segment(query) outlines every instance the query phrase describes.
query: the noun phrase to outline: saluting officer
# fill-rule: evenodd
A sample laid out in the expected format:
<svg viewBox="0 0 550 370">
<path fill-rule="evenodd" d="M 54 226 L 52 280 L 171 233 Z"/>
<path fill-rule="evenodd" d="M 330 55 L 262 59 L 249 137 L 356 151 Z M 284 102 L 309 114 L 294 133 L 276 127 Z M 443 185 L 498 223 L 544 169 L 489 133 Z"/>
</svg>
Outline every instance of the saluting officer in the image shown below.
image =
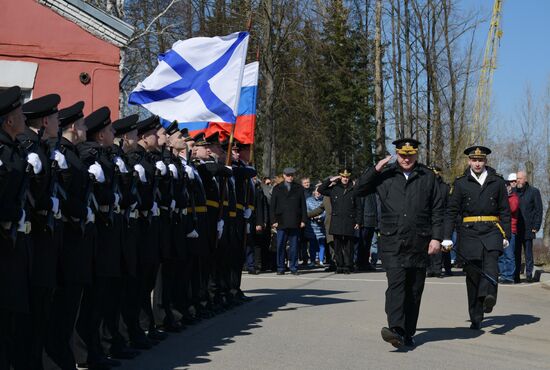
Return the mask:
<svg viewBox="0 0 550 370">
<path fill-rule="evenodd" d="M 31 293 L 31 332 L 29 340 L 31 365 L 33 369 L 43 369 L 42 358 L 54 290 L 57 284 L 57 270 L 58 254 L 61 248 L 62 238 L 62 224 L 59 203 L 62 192 L 54 188 L 59 176 L 58 171 L 63 171 L 67 169 L 66 160 L 58 149 L 60 134 L 59 130 L 58 107 L 61 98 L 56 94 L 51 94 L 32 100 L 23 105 L 23 112 L 27 119 L 28 129 L 17 138 L 25 148 L 33 148 L 30 155 L 37 155 L 42 165 L 41 171 L 36 171 L 37 167 L 33 165 L 33 174 L 31 178 L 30 188 L 35 203 L 30 215 L 33 226 L 31 231 L 32 247 Z"/>
<path fill-rule="evenodd" d="M 511 234 L 511 224 L 510 211 L 507 192 L 504 179 L 492 168 L 487 165 L 487 156 L 492 152 L 489 148 L 482 146 L 473 146 L 463 151 L 469 158 L 469 166 L 463 175 L 457 178 L 454 183 L 448 205 L 445 221 L 445 239 L 442 244 L 445 250 L 450 251 L 453 245 L 451 237 L 453 231 L 457 226 L 458 240 L 457 250 L 467 259 L 465 267 L 471 329 L 479 330 L 485 313 L 490 313 L 496 303 L 497 293 L 497 286 L 490 283 L 487 279 L 483 278 L 474 265 L 481 269 L 496 281 L 498 277 L 498 257 L 502 254 L 503 248 L 509 245 L 508 240 Z M 462 219 L 462 223 L 457 225 L 457 216 Z"/>
<path fill-rule="evenodd" d="M 404 345 L 415 346 L 413 338 L 416 329 L 429 255 L 437 253 L 440 249 L 440 242 L 443 237 L 443 201 L 436 175 L 429 168 L 417 162 L 418 147 L 420 143 L 416 140 L 407 138 L 397 140 L 392 143 L 396 146 L 397 162 L 387 165 L 393 156 L 388 156 L 369 169 L 360 177 L 356 186 L 357 196 L 363 196 L 377 191 L 381 204 L 381 214 L 379 250 L 383 266 L 386 271 L 388 283 L 386 294 L 386 311 L 389 326 L 381 329 L 382 338 L 396 347 Z"/>
<path fill-rule="evenodd" d="M 349 274 L 353 268 L 353 243 L 355 231 L 359 229 L 359 223 L 356 209 L 357 207 L 356 197 L 353 185 L 350 181 L 351 173 L 347 168 L 339 172 L 339 176 L 332 177 L 324 181 L 319 187 L 318 191 L 323 195 L 330 197 L 332 208 L 331 217 L 331 223 L 329 233 L 334 236 L 334 245 L 336 264 L 337 268 L 336 273 L 342 273 Z"/>
<path fill-rule="evenodd" d="M 0 293 L 1 297 L 0 302 L 0 368 L 9 369 L 11 364 L 15 369 L 28 368 L 28 349 L 25 342 L 24 327 L 28 319 L 29 307 L 29 269 L 30 259 L 28 247 L 28 235 L 30 231 L 29 212 L 27 205 L 27 195 L 30 174 L 26 170 L 27 166 L 34 173 L 32 163 L 27 163 L 27 154 L 18 144 L 16 137 L 25 131 L 25 119 L 21 107 L 21 89 L 16 85 L 0 93 Z"/>
</svg>

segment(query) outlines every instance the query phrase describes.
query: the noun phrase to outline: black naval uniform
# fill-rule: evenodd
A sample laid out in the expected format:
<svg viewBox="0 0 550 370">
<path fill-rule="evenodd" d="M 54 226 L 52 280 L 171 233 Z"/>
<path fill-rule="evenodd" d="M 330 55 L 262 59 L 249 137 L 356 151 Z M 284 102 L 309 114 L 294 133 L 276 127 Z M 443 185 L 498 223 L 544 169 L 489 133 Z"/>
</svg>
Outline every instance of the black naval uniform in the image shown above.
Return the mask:
<svg viewBox="0 0 550 370">
<path fill-rule="evenodd" d="M 23 214 L 21 199 L 25 195 L 28 186 L 26 154 L 18 144 L 4 131 L 0 128 L 0 180 L 0 293 L 2 297 L 0 301 L 0 369 L 9 369 L 10 364 L 16 369 L 25 368 L 28 357 L 28 349 L 24 341 L 24 324 L 28 320 L 29 306 L 29 269 L 30 265 L 29 246 L 29 239 L 24 230 L 19 231 L 17 226 Z M 27 220 L 29 215 L 27 208 Z"/>
<path fill-rule="evenodd" d="M 67 200 L 61 202 L 64 223 L 63 232 L 63 247 L 60 251 L 58 285 L 54 295 L 51 324 L 49 330 L 49 343 L 46 347 L 47 353 L 57 365 L 63 369 L 73 369 L 76 361 L 70 345 L 84 287 L 92 283 L 92 257 L 95 240 L 94 225 L 87 223 L 88 207 L 87 200 L 90 188 L 93 184 L 87 171 L 88 167 L 80 160 L 76 146 L 66 139 L 62 137 L 60 151 L 64 154 L 69 168 L 61 174 L 61 183 L 67 194 Z"/>
<path fill-rule="evenodd" d="M 487 177 L 483 185 L 476 181 L 468 168 L 464 175 L 455 180 L 449 201 L 445 221 L 445 239 L 450 240 L 453 231 L 456 226 L 458 237 L 457 248 L 464 256 L 496 280 L 498 276 L 498 259 L 503 249 L 503 238 L 509 239 L 511 232 L 511 222 L 507 191 L 503 178 L 496 173 L 494 169 L 487 167 Z M 487 296 L 492 296 L 494 300 L 490 305 L 496 304 L 497 287 L 493 286 L 470 266 L 466 265 L 465 267 L 470 319 L 474 327 L 479 327 L 484 315 L 484 301 Z M 496 217 L 500 221 L 483 221 L 482 217 Z M 480 221 L 470 221 L 467 217 L 477 217 Z M 457 225 L 457 216 L 462 220 L 462 224 Z"/>
<path fill-rule="evenodd" d="M 334 236 L 335 249 L 335 253 L 334 257 L 336 261 L 337 273 L 350 273 L 353 267 L 353 243 L 355 234 L 355 230 L 354 226 L 359 223 L 358 216 L 356 210 L 356 200 L 353 185 L 350 183 L 346 186 L 339 182 L 332 186 L 329 178 L 322 183 L 318 190 L 320 194 L 330 197 L 332 207 L 331 216 L 331 221 L 329 233 Z"/>
<path fill-rule="evenodd" d="M 389 328 L 397 330 L 402 335 L 411 337 L 415 334 L 428 260 L 427 248 L 431 240 L 443 240 L 443 200 L 435 173 L 425 166 L 417 163 L 407 179 L 398 165 L 394 163 L 378 173 L 373 166 L 360 177 L 356 186 L 357 196 L 363 196 L 377 191 L 381 204 L 381 212 L 379 252 L 388 280 L 388 288 L 386 292 L 386 311 Z"/>
<path fill-rule="evenodd" d="M 30 186 L 30 190 L 34 198 L 35 204 L 30 213 L 32 228 L 30 236 L 32 241 L 31 254 L 32 258 L 31 267 L 31 290 L 29 330 L 30 361 L 34 369 L 43 369 L 42 354 L 44 348 L 49 322 L 54 291 L 57 284 L 57 270 L 58 254 L 61 248 L 62 238 L 62 222 L 58 215 L 53 220 L 53 224 L 48 225 L 48 218 L 53 206 L 50 191 L 50 181 L 53 181 L 52 176 L 58 176 L 52 172 L 49 145 L 44 141 L 36 145 L 39 140 L 37 133 L 28 128 L 18 139 L 25 148 L 34 148 L 33 152 L 38 155 L 42 163 L 42 172 L 36 175 L 32 171 Z"/>
</svg>

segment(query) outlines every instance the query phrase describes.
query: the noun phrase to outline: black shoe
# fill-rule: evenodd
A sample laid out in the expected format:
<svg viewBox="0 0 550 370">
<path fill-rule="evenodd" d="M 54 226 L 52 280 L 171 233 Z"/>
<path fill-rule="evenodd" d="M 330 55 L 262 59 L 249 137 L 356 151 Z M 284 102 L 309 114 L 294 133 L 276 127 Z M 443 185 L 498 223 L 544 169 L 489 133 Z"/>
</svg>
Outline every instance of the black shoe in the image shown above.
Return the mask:
<svg viewBox="0 0 550 370">
<path fill-rule="evenodd" d="M 132 359 L 138 356 L 141 353 L 138 351 L 132 350 L 126 347 L 122 347 L 118 348 L 111 348 L 110 353 L 110 357 L 114 359 L 120 359 L 124 360 L 128 359 Z"/>
<path fill-rule="evenodd" d="M 156 329 L 150 329 L 147 335 L 148 337 L 149 338 L 153 340 L 160 341 L 165 340 L 168 336 L 168 334 L 164 332 L 162 332 Z"/>
<path fill-rule="evenodd" d="M 483 303 L 483 307 L 484 313 L 491 313 L 496 303 L 496 298 L 492 295 L 487 295 L 484 300 Z"/>
<path fill-rule="evenodd" d="M 101 360 L 109 366 L 112 367 L 119 367 L 121 366 L 121 362 L 120 361 L 108 358 L 103 359 L 105 360 Z"/>
<path fill-rule="evenodd" d="M 89 370 L 109 370 L 113 367 L 104 362 L 98 362 L 96 363 L 82 363 L 78 364 L 78 367 L 81 368 L 86 368 Z"/>
<path fill-rule="evenodd" d="M 292 271 L 291 274 L 295 276 L 298 276 L 299 274 L 300 273 L 296 270 L 294 271 Z"/>
<path fill-rule="evenodd" d="M 532 283 L 534 281 L 532 277 L 531 278 L 530 276 L 526 278 L 526 282 L 528 283 Z"/>
<path fill-rule="evenodd" d="M 325 272 L 334 272 L 336 271 L 336 267 L 332 266 L 327 267 L 324 271 Z"/>
<path fill-rule="evenodd" d="M 259 273 L 261 272 L 255 269 L 250 269 L 249 271 L 248 269 L 248 274 L 255 275 L 261 274 Z"/>
<path fill-rule="evenodd" d="M 519 284 L 521 283 L 521 279 L 519 277 L 515 277 L 514 280 L 514 284 Z"/>
<path fill-rule="evenodd" d="M 481 324 L 480 322 L 472 321 L 470 327 L 470 329 L 476 330 L 480 330 L 481 328 Z"/>
<path fill-rule="evenodd" d="M 428 272 L 426 276 L 429 278 L 431 277 L 435 277 L 435 273 L 431 272 Z"/>
<path fill-rule="evenodd" d="M 451 271 L 445 271 L 445 276 L 453 276 L 453 272 Z"/>
<path fill-rule="evenodd" d="M 514 281 L 513 280 L 509 280 L 501 278 L 500 278 L 498 282 L 500 283 L 498 284 L 514 284 Z"/>
<path fill-rule="evenodd" d="M 277 275 L 285 275 L 285 272 L 283 271 L 277 271 Z"/>
<path fill-rule="evenodd" d="M 381 335 L 384 341 L 388 342 L 388 343 L 392 344 L 393 347 L 398 348 L 402 347 L 404 344 L 404 339 L 402 335 L 398 333 L 395 329 L 391 328 L 383 327 L 381 330 Z"/>
<path fill-rule="evenodd" d="M 144 339 L 139 339 L 132 341 L 131 339 L 130 344 L 131 348 L 137 349 L 140 350 L 147 350 L 151 349 L 153 345 L 150 340 L 146 337 L 142 338 Z"/>
<path fill-rule="evenodd" d="M 184 325 L 183 327 L 180 320 L 180 322 L 176 321 L 173 317 L 170 319 L 165 318 L 163 322 L 163 330 L 166 332 L 178 333 L 182 331 L 184 329 Z"/>
<path fill-rule="evenodd" d="M 404 345 L 408 347 L 415 347 L 416 345 L 416 343 L 413 337 L 408 335 L 404 337 Z"/>
<path fill-rule="evenodd" d="M 235 297 L 243 302 L 249 302 L 253 300 L 253 298 L 251 297 L 246 296 L 240 289 Z"/>
</svg>

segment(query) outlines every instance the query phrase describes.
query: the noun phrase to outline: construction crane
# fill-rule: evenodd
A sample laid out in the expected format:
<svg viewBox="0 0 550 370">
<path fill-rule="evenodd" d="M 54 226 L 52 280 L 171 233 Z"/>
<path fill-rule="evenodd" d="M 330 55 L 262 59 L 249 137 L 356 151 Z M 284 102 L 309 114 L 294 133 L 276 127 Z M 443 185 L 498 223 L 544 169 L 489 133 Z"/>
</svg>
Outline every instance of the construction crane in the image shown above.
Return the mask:
<svg viewBox="0 0 550 370">
<path fill-rule="evenodd" d="M 501 21 L 503 0 L 495 0 L 493 6 L 492 15 L 488 37 L 486 43 L 484 54 L 483 61 L 477 88 L 477 92 L 474 109 L 473 122 L 470 139 L 471 144 L 483 144 L 487 137 L 491 102 L 493 75 L 497 65 L 497 57 L 500 40 L 502 36 Z"/>
</svg>

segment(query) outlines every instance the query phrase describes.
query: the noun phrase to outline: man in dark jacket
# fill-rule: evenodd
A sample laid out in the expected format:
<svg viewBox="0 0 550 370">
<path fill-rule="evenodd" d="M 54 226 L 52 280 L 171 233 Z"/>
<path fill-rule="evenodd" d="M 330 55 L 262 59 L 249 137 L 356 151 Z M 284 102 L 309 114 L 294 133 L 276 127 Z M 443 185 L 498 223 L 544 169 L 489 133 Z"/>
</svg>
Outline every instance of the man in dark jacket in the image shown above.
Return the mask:
<svg viewBox="0 0 550 370">
<path fill-rule="evenodd" d="M 284 275 L 285 269 L 285 250 L 287 239 L 290 245 L 289 252 L 290 269 L 292 274 L 298 275 L 298 265 L 297 252 L 300 229 L 304 228 L 307 220 L 307 212 L 303 187 L 293 181 L 295 172 L 294 168 L 285 168 L 283 172 L 284 182 L 274 187 L 271 200 L 271 218 L 273 227 L 277 229 L 277 275 Z"/>
<path fill-rule="evenodd" d="M 386 167 L 392 157 L 388 156 L 377 163 L 375 167 L 369 169 L 360 177 L 356 186 L 357 197 L 377 192 L 381 203 L 381 214 L 379 252 L 387 275 L 388 287 L 386 294 L 386 310 L 389 328 L 383 328 L 381 332 L 383 339 L 398 348 L 403 345 L 414 346 L 413 336 L 416 330 L 422 293 L 424 286 L 428 256 L 439 251 L 443 233 L 443 201 L 435 173 L 424 165 L 417 163 L 418 141 L 413 139 L 401 139 L 393 142 L 397 152 L 397 162 Z"/>
<path fill-rule="evenodd" d="M 350 182 L 351 172 L 346 169 L 339 172 L 339 176 L 333 177 L 323 182 L 318 190 L 320 194 L 330 197 L 332 208 L 332 220 L 329 232 L 334 236 L 335 245 L 334 249 L 337 269 L 335 273 L 342 273 L 349 274 L 353 267 L 353 244 L 355 233 L 359 228 L 358 216 L 356 210 L 356 202 L 353 185 Z"/>
<path fill-rule="evenodd" d="M 533 264 L 533 241 L 536 237 L 536 234 L 540 229 L 542 222 L 542 217 L 543 209 L 541 196 L 539 190 L 528 183 L 526 173 L 522 171 L 517 173 L 517 191 L 520 202 L 520 209 L 517 228 L 517 242 L 515 250 L 515 260 L 516 266 L 514 280 L 518 284 L 520 281 L 521 259 L 522 249 L 524 250 L 525 258 L 525 273 L 527 282 L 532 282 Z"/>
<path fill-rule="evenodd" d="M 457 222 L 457 215 L 462 222 L 457 231 L 459 240 L 457 250 L 467 259 L 465 267 L 471 329 L 479 330 L 482 322 L 484 313 L 490 313 L 496 303 L 497 291 L 497 286 L 492 284 L 479 273 L 479 268 L 496 280 L 498 275 L 498 258 L 504 247 L 508 247 L 508 240 L 511 235 L 511 225 L 507 191 L 505 185 L 504 179 L 491 168 L 486 166 L 487 156 L 492 150 L 482 146 L 476 146 L 466 149 L 464 153 L 469 156 L 469 166 L 464 175 L 457 178 L 454 183 L 452 193 L 449 199 L 445 222 L 445 239 L 442 244 L 446 252 L 452 248 L 451 236 Z"/>
</svg>

